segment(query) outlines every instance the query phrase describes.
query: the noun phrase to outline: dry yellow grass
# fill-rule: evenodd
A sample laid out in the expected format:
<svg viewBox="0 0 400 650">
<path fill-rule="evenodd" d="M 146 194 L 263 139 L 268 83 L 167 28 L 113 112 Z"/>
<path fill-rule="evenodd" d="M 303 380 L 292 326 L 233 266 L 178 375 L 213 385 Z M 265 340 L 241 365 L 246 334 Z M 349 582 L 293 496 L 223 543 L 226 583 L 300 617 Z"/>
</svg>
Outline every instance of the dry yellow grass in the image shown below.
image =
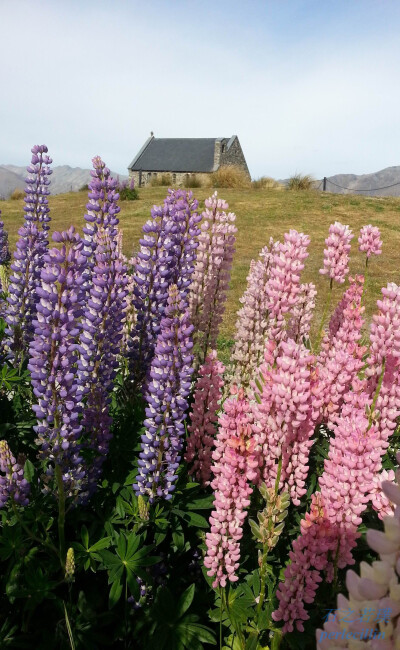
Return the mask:
<svg viewBox="0 0 400 650">
<path fill-rule="evenodd" d="M 238 230 L 236 252 L 226 313 L 222 327 L 222 336 L 229 339 L 233 333 L 237 310 L 240 306 L 239 299 L 245 288 L 250 261 L 268 241 L 271 236 L 279 240 L 290 227 L 306 233 L 311 237 L 310 252 L 302 278 L 305 282 L 313 281 L 317 287 L 318 293 L 316 321 L 319 321 L 325 301 L 329 282 L 318 272 L 322 264 L 324 243 L 330 224 L 337 220 L 350 226 L 355 234 L 353 241 L 350 267 L 353 274 L 364 272 L 364 256 L 358 252 L 357 237 L 360 226 L 370 223 L 379 227 L 382 233 L 383 245 L 383 254 L 371 260 L 367 302 L 367 318 L 373 313 L 380 290 L 389 280 L 400 284 L 400 198 L 377 198 L 302 191 L 283 192 L 278 190 L 224 189 L 217 192 L 228 201 L 230 210 L 236 212 Z M 137 247 L 142 225 L 149 216 L 153 205 L 161 204 L 166 194 L 166 187 L 140 189 L 140 200 L 122 202 L 120 220 L 124 235 L 124 250 L 129 255 Z M 52 230 L 66 229 L 71 223 L 78 228 L 82 227 L 87 198 L 85 192 L 80 192 L 50 197 Z M 0 203 L 3 219 L 10 236 L 10 244 L 15 245 L 18 228 L 23 224 L 23 200 L 9 200 Z M 208 188 L 199 188 L 193 191 L 203 210 L 204 200 L 215 190 Z M 334 301 L 339 299 L 344 287 L 335 286 Z"/>
<path fill-rule="evenodd" d="M 246 189 L 251 187 L 251 182 L 245 171 L 236 166 L 230 165 L 225 165 L 220 167 L 217 171 L 212 174 L 210 182 L 213 187 L 226 189 L 239 188 Z"/>
</svg>

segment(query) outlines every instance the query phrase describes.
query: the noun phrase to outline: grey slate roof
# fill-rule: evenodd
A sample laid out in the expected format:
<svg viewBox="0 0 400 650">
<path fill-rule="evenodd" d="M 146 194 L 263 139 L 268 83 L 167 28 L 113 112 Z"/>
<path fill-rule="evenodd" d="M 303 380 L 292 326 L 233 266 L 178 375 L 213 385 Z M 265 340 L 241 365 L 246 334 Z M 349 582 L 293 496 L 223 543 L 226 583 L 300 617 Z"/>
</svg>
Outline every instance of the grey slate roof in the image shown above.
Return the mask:
<svg viewBox="0 0 400 650">
<path fill-rule="evenodd" d="M 172 172 L 212 172 L 214 167 L 214 153 L 216 140 L 226 140 L 222 138 L 157 138 L 150 137 L 127 169 L 134 171 L 142 170 L 147 171 Z"/>
</svg>

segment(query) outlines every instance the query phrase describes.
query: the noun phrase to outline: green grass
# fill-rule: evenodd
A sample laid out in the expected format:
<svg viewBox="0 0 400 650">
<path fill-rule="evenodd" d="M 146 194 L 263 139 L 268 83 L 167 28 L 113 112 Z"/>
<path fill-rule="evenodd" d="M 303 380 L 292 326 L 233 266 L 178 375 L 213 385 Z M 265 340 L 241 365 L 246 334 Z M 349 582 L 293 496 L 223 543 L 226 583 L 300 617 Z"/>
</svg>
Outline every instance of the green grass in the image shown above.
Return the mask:
<svg viewBox="0 0 400 650">
<path fill-rule="evenodd" d="M 352 274 L 364 272 L 364 255 L 358 252 L 357 238 L 360 226 L 370 223 L 380 227 L 383 241 L 383 254 L 371 260 L 370 264 L 366 311 L 368 321 L 373 312 L 382 287 L 389 281 L 400 283 L 400 224 L 399 220 L 400 198 L 383 198 L 359 197 L 355 200 L 351 195 L 335 195 L 313 191 L 293 191 L 242 189 L 221 189 L 218 194 L 229 202 L 230 209 L 237 214 L 238 236 L 230 291 L 225 318 L 221 330 L 221 342 L 225 348 L 233 335 L 237 310 L 240 306 L 239 299 L 245 289 L 250 260 L 256 257 L 271 236 L 278 239 L 291 227 L 311 236 L 310 253 L 302 278 L 304 282 L 314 281 L 318 291 L 316 322 L 320 319 L 325 301 L 329 282 L 318 272 L 322 265 L 324 241 L 327 236 L 329 225 L 336 220 L 349 225 L 355 234 L 353 241 L 350 270 Z M 121 203 L 120 220 L 124 235 L 124 252 L 129 255 L 137 248 L 142 225 L 150 215 L 151 206 L 163 203 L 167 187 L 151 187 L 140 190 L 140 199 L 132 202 L 126 201 Z M 84 191 L 50 197 L 52 229 L 61 230 L 72 224 L 81 229 L 87 199 Z M 18 228 L 23 224 L 23 200 L 9 200 L 0 203 L 3 218 L 12 246 L 16 242 Z M 199 188 L 193 191 L 203 209 L 204 201 L 214 190 Z M 335 286 L 332 307 L 339 300 L 344 286 Z"/>
</svg>

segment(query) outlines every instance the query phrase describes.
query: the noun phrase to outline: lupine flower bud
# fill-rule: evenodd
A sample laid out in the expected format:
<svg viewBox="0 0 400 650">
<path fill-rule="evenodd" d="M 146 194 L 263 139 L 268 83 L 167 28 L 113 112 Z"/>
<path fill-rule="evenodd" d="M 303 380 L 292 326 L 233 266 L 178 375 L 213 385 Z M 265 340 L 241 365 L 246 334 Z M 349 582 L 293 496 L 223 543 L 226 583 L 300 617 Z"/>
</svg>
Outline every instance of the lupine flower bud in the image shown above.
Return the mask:
<svg viewBox="0 0 400 650">
<path fill-rule="evenodd" d="M 367 259 L 374 255 L 380 255 L 382 252 L 382 241 L 380 238 L 380 233 L 379 228 L 371 225 L 366 225 L 361 228 L 360 233 L 358 240 L 359 246 L 359 250 L 366 253 Z"/>
<path fill-rule="evenodd" d="M 68 549 L 66 558 L 65 571 L 65 578 L 67 582 L 69 582 L 73 581 L 74 577 L 75 569 L 74 550 L 72 547 Z"/>
<path fill-rule="evenodd" d="M 143 497 L 141 493 L 138 496 L 138 508 L 139 518 L 143 521 L 147 521 L 149 518 L 149 508 L 148 504 Z"/>
<path fill-rule="evenodd" d="M 329 227 L 329 236 L 325 241 L 326 247 L 324 251 L 324 267 L 320 270 L 320 274 L 327 275 L 330 279 L 342 284 L 349 271 L 349 253 L 351 246 L 350 242 L 354 235 L 348 226 L 344 225 L 339 222 L 336 222 Z"/>
<path fill-rule="evenodd" d="M 13 456 L 7 442 L 1 439 L 0 444 L 0 508 L 4 508 L 10 498 L 17 504 L 25 506 L 29 503 L 28 495 L 31 487 L 24 477 L 24 468 Z"/>
</svg>

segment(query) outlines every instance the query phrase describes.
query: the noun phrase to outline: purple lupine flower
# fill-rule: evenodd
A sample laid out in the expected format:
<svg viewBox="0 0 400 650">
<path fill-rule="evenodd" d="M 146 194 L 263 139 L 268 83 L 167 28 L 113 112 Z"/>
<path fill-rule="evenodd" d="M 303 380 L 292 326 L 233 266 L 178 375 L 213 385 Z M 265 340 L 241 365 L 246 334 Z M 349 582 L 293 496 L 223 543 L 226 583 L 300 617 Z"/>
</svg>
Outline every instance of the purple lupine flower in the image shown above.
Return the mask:
<svg viewBox="0 0 400 650">
<path fill-rule="evenodd" d="M 47 473 L 50 481 L 56 466 L 60 468 L 67 496 L 75 496 L 80 491 L 85 472 L 79 449 L 79 440 L 82 430 L 80 419 L 82 411 L 82 400 L 87 388 L 78 384 L 77 375 L 78 346 L 76 342 L 79 331 L 79 321 L 82 311 L 82 302 L 84 294 L 82 287 L 86 257 L 82 254 L 83 244 L 79 236 L 71 225 L 68 231 L 53 233 L 53 240 L 62 245 L 60 249 L 54 247 L 44 256 L 44 266 L 41 273 L 41 285 L 37 290 L 39 297 L 36 319 L 33 320 L 34 336 L 30 346 L 30 358 L 28 366 L 30 371 L 33 390 L 38 402 L 33 408 L 38 422 L 34 428 L 37 434 L 37 443 L 41 448 L 40 457 L 48 462 Z"/>
<path fill-rule="evenodd" d="M 28 494 L 29 496 L 30 486 L 28 482 L 24 477 L 24 473 L 23 464 L 17 461 L 12 454 L 7 442 L 1 439 L 0 444 L 0 509 L 5 506 L 10 498 L 16 503 L 24 506 L 29 503 Z"/>
<path fill-rule="evenodd" d="M 9 249 L 8 238 L 8 234 L 4 227 L 4 222 L 0 220 L 0 265 L 3 265 L 9 262 L 11 257 Z M 0 211 L 0 217 L 1 215 L 1 209 Z"/>
<path fill-rule="evenodd" d="M 339 222 L 336 222 L 329 227 L 329 236 L 325 241 L 326 247 L 324 250 L 324 267 L 320 270 L 320 274 L 324 275 L 328 275 L 332 282 L 334 280 L 341 284 L 345 281 L 345 277 L 349 271 L 349 253 L 351 246 L 350 242 L 354 235 L 348 226 L 344 225 Z"/>
<path fill-rule="evenodd" d="M 134 305 L 136 309 L 136 321 L 130 345 L 131 371 L 135 381 L 141 381 L 146 374 L 154 353 L 154 346 L 160 330 L 160 323 L 167 304 L 169 286 L 176 283 L 181 297 L 186 301 L 194 266 L 197 237 L 200 231 L 197 225 L 200 218 L 196 211 L 198 203 L 192 197 L 192 193 L 179 190 L 170 190 L 163 206 L 154 206 L 151 212 L 152 217 L 143 227 L 144 236 L 140 241 L 141 248 L 136 257 L 134 267 Z"/>
<path fill-rule="evenodd" d="M 358 240 L 359 246 L 359 250 L 366 253 L 367 260 L 373 255 L 380 255 L 382 252 L 382 241 L 380 237 L 380 232 L 379 228 L 371 225 L 366 225 L 361 228 L 360 233 Z"/>
<path fill-rule="evenodd" d="M 142 438 L 141 452 L 139 456 L 137 482 L 133 487 L 137 494 L 148 495 L 151 503 L 157 496 L 168 500 L 172 497 L 182 450 L 185 431 L 184 424 L 188 408 L 188 397 L 190 392 L 193 356 L 191 352 L 193 345 L 191 338 L 193 327 L 189 321 L 189 315 L 185 303 L 180 297 L 176 285 L 172 285 L 169 290 L 169 297 L 155 349 L 155 354 L 151 364 L 146 395 L 147 408 L 144 424 L 146 430 Z"/>
<path fill-rule="evenodd" d="M 125 301 L 127 280 L 126 267 L 120 258 L 114 242 L 110 240 L 105 230 L 101 229 L 97 234 L 97 244 L 94 255 L 95 263 L 91 273 L 91 282 L 87 304 L 83 308 L 83 314 L 80 324 L 82 329 L 79 345 L 78 375 L 79 383 L 87 387 L 86 402 L 81 424 L 85 433 L 82 444 L 83 448 L 90 450 L 93 457 L 88 467 L 88 493 L 93 492 L 103 464 L 108 452 L 112 419 L 109 414 L 113 381 L 116 376 L 124 323 L 126 302 Z M 82 493 L 81 498 L 87 496 Z"/>
<path fill-rule="evenodd" d="M 35 314 L 35 306 L 38 299 L 37 288 L 40 283 L 40 276 L 44 258 L 48 246 L 49 214 L 48 199 L 51 170 L 49 166 L 53 160 L 47 155 L 47 147 L 43 145 L 35 145 L 32 149 L 32 158 L 27 170 L 30 175 L 26 180 L 25 213 L 25 223 L 19 230 L 19 239 L 11 268 L 13 272 L 9 279 L 9 288 L 8 305 L 5 319 L 7 324 L 5 344 L 8 354 L 16 360 L 20 359 L 27 351 L 33 335 L 32 321 Z"/>
</svg>

